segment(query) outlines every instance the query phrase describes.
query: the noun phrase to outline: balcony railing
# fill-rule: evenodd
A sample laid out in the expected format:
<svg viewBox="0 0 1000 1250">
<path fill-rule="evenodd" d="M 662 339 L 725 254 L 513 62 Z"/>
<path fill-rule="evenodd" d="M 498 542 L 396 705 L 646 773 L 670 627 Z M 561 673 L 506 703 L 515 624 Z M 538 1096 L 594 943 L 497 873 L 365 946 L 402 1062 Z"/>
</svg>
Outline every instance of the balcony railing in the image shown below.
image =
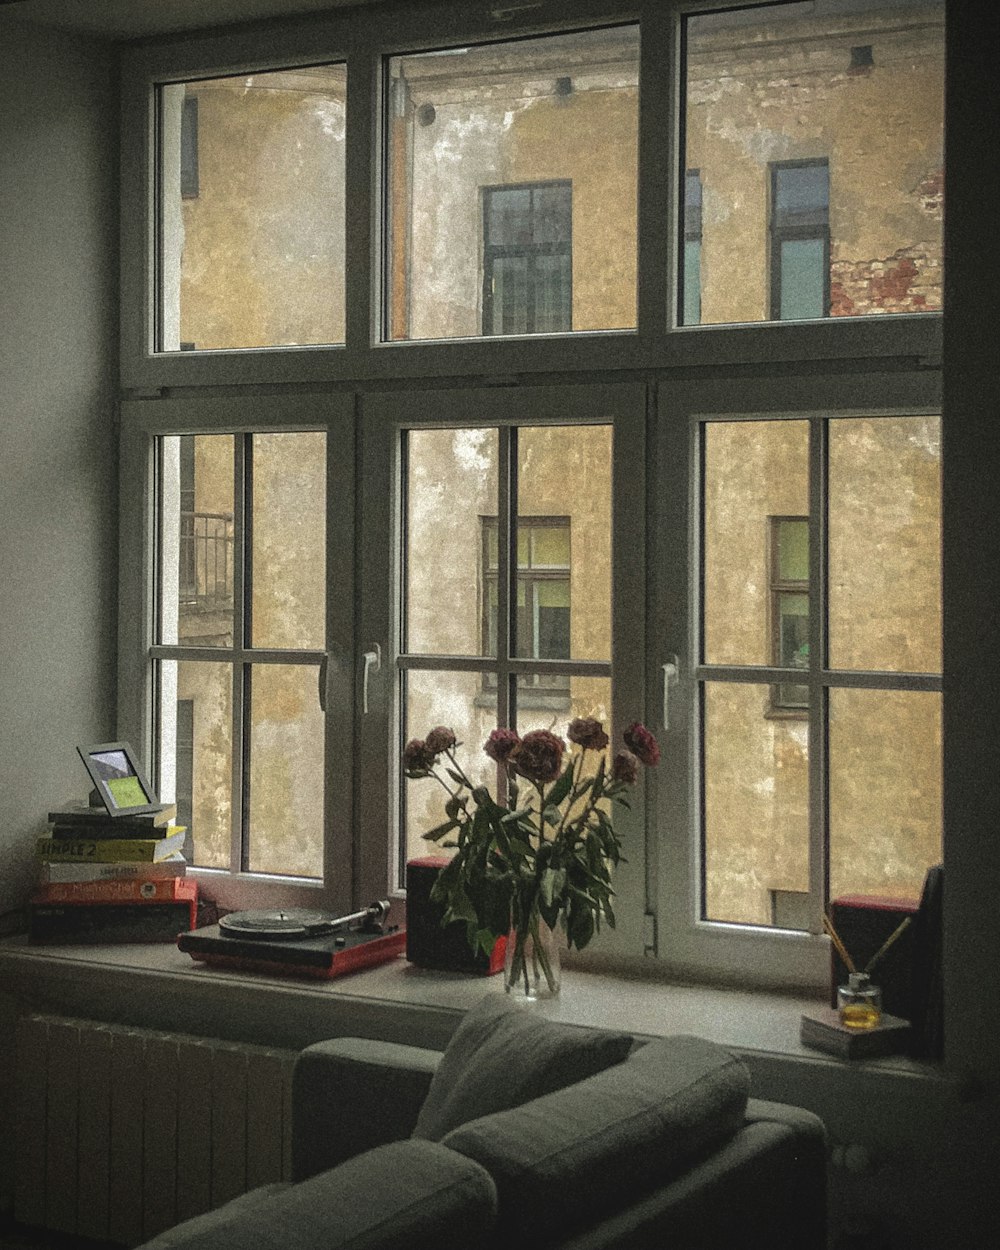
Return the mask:
<svg viewBox="0 0 1000 1250">
<path fill-rule="evenodd" d="M 224 611 L 233 609 L 233 559 L 234 525 L 232 513 L 181 511 L 180 516 L 179 559 L 179 603 L 187 611 Z"/>
</svg>

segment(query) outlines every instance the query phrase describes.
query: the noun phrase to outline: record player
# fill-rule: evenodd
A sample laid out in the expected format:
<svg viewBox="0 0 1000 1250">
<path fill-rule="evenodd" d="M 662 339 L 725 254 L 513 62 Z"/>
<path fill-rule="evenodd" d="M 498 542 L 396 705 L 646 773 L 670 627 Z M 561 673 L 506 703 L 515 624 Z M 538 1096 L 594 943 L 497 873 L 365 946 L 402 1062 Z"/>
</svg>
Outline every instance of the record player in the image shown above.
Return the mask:
<svg viewBox="0 0 1000 1250">
<path fill-rule="evenodd" d="M 389 901 L 381 900 L 358 912 L 339 917 L 306 909 L 277 909 L 233 912 L 221 918 L 219 923 L 179 934 L 177 947 L 208 966 L 283 975 L 330 978 L 387 962 L 405 951 L 406 930 L 385 924 L 389 911 Z"/>
</svg>

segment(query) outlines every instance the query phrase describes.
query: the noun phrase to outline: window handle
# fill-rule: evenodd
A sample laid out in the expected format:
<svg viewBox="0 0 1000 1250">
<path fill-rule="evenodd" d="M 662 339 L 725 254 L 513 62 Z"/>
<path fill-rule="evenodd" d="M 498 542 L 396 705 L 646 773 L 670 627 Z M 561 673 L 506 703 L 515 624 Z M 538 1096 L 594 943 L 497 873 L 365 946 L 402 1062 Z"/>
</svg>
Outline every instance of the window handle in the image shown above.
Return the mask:
<svg viewBox="0 0 1000 1250">
<path fill-rule="evenodd" d="M 363 662 L 362 683 L 362 713 L 367 715 L 369 708 L 368 702 L 369 678 L 371 673 L 377 673 L 381 667 L 381 652 L 379 644 L 375 643 L 372 649 L 364 652 L 362 658 Z"/>
<path fill-rule="evenodd" d="M 663 715 L 662 726 L 664 730 L 669 730 L 670 726 L 669 717 L 669 694 L 670 688 L 679 682 L 679 673 L 678 660 L 676 654 L 670 654 L 662 665 L 663 683 Z"/>
<path fill-rule="evenodd" d="M 325 654 L 319 665 L 318 684 L 318 694 L 319 704 L 321 712 L 325 713 L 327 708 L 327 688 L 328 656 Z"/>
</svg>

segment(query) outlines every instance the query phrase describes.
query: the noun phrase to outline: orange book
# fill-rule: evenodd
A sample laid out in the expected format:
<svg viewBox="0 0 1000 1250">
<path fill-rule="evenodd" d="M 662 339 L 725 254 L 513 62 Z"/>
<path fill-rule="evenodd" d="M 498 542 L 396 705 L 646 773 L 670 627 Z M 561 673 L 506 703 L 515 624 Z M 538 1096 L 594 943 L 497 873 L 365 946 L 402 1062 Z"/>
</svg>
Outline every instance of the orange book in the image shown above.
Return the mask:
<svg viewBox="0 0 1000 1250">
<path fill-rule="evenodd" d="M 163 879 L 150 879 L 134 878 L 85 881 L 50 882 L 39 885 L 32 895 L 31 902 L 56 904 L 81 903 L 164 901 L 189 901 L 197 898 L 197 884 L 195 880 L 182 877 L 171 877 Z"/>
</svg>

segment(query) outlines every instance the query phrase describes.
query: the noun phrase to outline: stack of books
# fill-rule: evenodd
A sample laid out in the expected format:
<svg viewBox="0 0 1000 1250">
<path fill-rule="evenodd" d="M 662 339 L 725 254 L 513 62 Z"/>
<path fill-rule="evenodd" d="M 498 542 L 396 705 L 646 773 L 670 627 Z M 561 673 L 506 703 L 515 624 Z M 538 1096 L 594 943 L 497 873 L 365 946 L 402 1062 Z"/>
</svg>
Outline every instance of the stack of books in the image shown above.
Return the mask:
<svg viewBox="0 0 1000 1250">
<path fill-rule="evenodd" d="M 197 926 L 197 883 L 186 877 L 186 862 L 182 853 L 186 829 L 175 823 L 176 807 L 168 803 L 156 811 L 112 818 L 103 808 L 72 804 L 49 813 L 49 831 L 38 840 L 37 853 L 41 863 L 39 882 L 28 903 L 28 933 L 31 943 L 68 944 L 175 941 L 178 934 Z"/>
</svg>

